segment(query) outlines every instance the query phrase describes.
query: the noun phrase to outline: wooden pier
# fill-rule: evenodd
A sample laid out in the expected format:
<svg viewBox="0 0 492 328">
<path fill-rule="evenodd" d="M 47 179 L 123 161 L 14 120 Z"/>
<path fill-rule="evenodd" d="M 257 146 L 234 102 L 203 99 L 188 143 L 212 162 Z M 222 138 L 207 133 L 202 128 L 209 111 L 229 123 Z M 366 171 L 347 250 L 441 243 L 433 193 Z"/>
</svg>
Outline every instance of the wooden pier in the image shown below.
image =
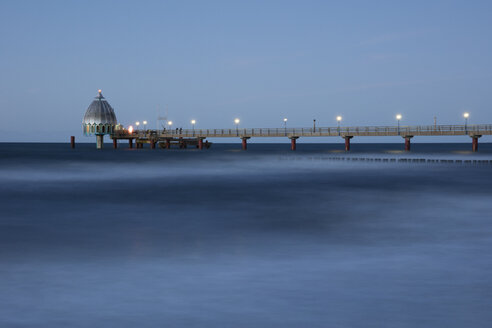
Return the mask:
<svg viewBox="0 0 492 328">
<path fill-rule="evenodd" d="M 129 140 L 129 147 L 133 147 L 133 140 L 139 149 L 146 142 L 154 149 L 158 143 L 160 148 L 170 148 L 174 145 L 180 148 L 195 147 L 200 149 L 207 148 L 211 145 L 204 139 L 211 138 L 241 138 L 242 149 L 247 150 L 247 140 L 254 137 L 283 138 L 290 138 L 291 149 L 295 151 L 297 138 L 306 137 L 342 137 L 345 141 L 345 150 L 350 151 L 350 140 L 355 137 L 370 137 L 399 136 L 405 139 L 405 150 L 410 151 L 410 139 L 417 136 L 469 136 L 472 140 L 472 151 L 478 151 L 478 139 L 484 135 L 492 135 L 492 123 L 482 125 L 440 125 L 418 126 L 367 126 L 345 127 L 323 127 L 301 128 L 250 128 L 216 129 L 182 129 L 134 131 L 130 133 L 126 130 L 118 130 L 111 134 L 115 148 L 119 140 Z"/>
</svg>

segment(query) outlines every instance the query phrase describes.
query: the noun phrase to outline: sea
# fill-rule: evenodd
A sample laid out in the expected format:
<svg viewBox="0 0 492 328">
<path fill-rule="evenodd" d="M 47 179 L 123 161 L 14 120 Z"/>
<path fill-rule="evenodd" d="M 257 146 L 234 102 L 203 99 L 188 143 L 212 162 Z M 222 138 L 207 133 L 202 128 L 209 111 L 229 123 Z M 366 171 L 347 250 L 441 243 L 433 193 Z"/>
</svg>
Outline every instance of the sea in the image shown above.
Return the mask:
<svg viewBox="0 0 492 328">
<path fill-rule="evenodd" d="M 402 144 L 352 144 L 351 152 L 345 152 L 342 144 L 298 144 L 295 152 L 286 144 L 248 144 L 248 151 L 241 151 L 241 144 L 213 144 L 210 149 L 129 149 L 127 143 L 97 151 L 94 144 L 77 144 L 74 150 L 66 143 L 0 143 L 0 327 L 285 327 L 375 327 L 492 327 L 492 144 L 480 143 L 478 153 L 471 152 L 471 144 L 435 144 L 413 143 L 411 152 L 404 152 Z"/>
</svg>

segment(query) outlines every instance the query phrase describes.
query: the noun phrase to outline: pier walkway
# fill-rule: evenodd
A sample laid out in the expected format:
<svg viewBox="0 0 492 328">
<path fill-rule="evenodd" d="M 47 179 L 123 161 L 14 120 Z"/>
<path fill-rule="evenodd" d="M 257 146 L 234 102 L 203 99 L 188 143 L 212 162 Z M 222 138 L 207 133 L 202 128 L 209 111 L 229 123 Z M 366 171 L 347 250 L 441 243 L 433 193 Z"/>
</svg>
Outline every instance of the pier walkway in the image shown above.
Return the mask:
<svg viewBox="0 0 492 328">
<path fill-rule="evenodd" d="M 472 151 L 478 151 L 478 138 L 484 135 L 492 135 L 492 124 L 480 124 L 478 125 L 438 125 L 416 126 L 371 126 L 335 127 L 289 128 L 243 128 L 221 129 L 176 129 L 154 130 L 137 130 L 130 134 L 127 130 L 114 131 L 112 137 L 116 148 L 117 140 L 124 139 L 130 140 L 130 146 L 134 139 L 137 144 L 148 143 L 154 148 L 156 143 L 167 143 L 166 149 L 170 147 L 171 143 L 192 144 L 202 149 L 204 138 L 241 138 L 243 149 L 247 150 L 247 140 L 254 137 L 282 137 L 291 139 L 291 149 L 296 150 L 296 139 L 303 137 L 340 137 L 345 139 L 345 149 L 350 151 L 350 139 L 354 137 L 377 136 L 400 136 L 405 139 L 405 150 L 410 150 L 410 139 L 416 136 L 468 136 L 472 138 Z"/>
</svg>

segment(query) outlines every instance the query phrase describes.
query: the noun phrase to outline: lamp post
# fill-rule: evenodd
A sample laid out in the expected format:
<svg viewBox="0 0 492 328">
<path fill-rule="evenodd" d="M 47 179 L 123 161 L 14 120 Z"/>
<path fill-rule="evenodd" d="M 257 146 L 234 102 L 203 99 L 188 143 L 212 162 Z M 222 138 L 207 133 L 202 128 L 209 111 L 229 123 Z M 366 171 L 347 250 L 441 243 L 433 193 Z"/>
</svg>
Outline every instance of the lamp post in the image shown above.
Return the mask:
<svg viewBox="0 0 492 328">
<path fill-rule="evenodd" d="M 336 118 L 338 126 L 337 129 L 339 136 L 340 134 L 340 125 L 342 120 L 342 116 L 337 116 Z"/>
<path fill-rule="evenodd" d="M 240 119 L 236 118 L 234 121 L 234 122 L 236 126 L 236 132 L 237 136 L 239 134 L 238 131 L 238 126 L 240 122 Z"/>
<path fill-rule="evenodd" d="M 316 119 L 313 119 L 313 133 L 316 132 Z"/>
<path fill-rule="evenodd" d="M 193 136 L 195 135 L 195 128 L 196 120 L 192 119 L 191 122 L 192 126 Z"/>
<path fill-rule="evenodd" d="M 286 126 L 288 119 L 286 118 L 283 119 L 284 125 L 285 136 L 286 134 L 287 136 L 287 127 Z"/>
<path fill-rule="evenodd" d="M 143 122 L 144 128 L 144 132 L 146 129 L 147 121 L 144 120 Z"/>
<path fill-rule="evenodd" d="M 402 119 L 402 115 L 401 114 L 397 114 L 396 117 L 398 124 L 398 128 L 397 132 L 398 130 L 398 135 L 400 135 L 400 120 Z"/>
<path fill-rule="evenodd" d="M 138 120 L 135 124 L 137 128 L 137 132 L 139 132 L 139 127 L 140 123 Z"/>
<path fill-rule="evenodd" d="M 467 112 L 466 111 L 463 115 L 463 116 L 465 119 L 465 133 L 467 133 L 467 122 L 469 117 L 469 113 Z"/>
<path fill-rule="evenodd" d="M 169 127 L 169 132 L 172 133 L 171 129 L 173 122 L 172 121 L 168 121 L 167 123 Z"/>
</svg>

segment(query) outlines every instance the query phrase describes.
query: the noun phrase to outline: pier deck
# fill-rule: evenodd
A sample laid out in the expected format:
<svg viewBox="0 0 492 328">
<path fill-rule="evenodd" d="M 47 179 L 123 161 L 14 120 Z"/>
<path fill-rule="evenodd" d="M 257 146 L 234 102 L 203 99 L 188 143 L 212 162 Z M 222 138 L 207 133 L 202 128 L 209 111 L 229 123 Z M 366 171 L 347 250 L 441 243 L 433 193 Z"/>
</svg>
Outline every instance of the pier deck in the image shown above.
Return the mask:
<svg viewBox="0 0 492 328">
<path fill-rule="evenodd" d="M 375 136 L 400 136 L 405 138 L 405 150 L 410 150 L 410 139 L 415 136 L 469 136 L 473 139 L 472 143 L 474 152 L 478 149 L 478 138 L 484 135 L 492 135 L 492 124 L 480 124 L 478 125 L 438 125 L 416 126 L 366 126 L 344 127 L 323 127 L 301 128 L 243 128 L 221 129 L 178 129 L 156 130 L 142 130 L 131 133 L 125 130 L 116 131 L 111 135 L 114 141 L 122 139 L 134 140 L 138 143 L 150 143 L 153 149 L 156 143 L 164 142 L 168 145 L 178 143 L 186 145 L 195 145 L 202 150 L 202 141 L 207 138 L 232 138 L 236 137 L 242 139 L 242 147 L 246 150 L 246 140 L 255 137 L 282 137 L 291 139 L 292 150 L 296 149 L 296 139 L 303 137 L 340 137 L 345 139 L 345 149 L 350 151 L 350 139 L 354 137 Z"/>
<path fill-rule="evenodd" d="M 131 136 L 126 132 L 116 132 L 113 137 L 117 138 L 142 137 L 147 138 L 151 137 L 164 138 L 203 138 L 260 137 L 314 137 L 377 136 L 454 136 L 467 135 L 471 136 L 480 135 L 492 135 L 492 124 L 485 124 L 481 125 L 441 125 L 419 126 L 380 126 L 332 127 L 300 128 L 255 128 L 221 129 L 207 129 L 157 130 L 135 131 Z"/>
</svg>

